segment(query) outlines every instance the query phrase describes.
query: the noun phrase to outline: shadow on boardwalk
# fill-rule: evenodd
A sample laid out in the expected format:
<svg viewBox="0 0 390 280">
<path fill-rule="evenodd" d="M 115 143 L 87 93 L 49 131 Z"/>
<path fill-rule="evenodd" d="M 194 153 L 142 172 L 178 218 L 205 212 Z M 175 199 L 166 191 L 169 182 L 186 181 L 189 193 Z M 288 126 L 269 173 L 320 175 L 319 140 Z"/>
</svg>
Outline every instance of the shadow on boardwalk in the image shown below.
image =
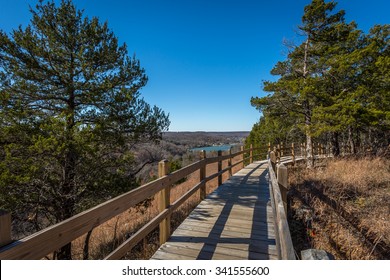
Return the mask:
<svg viewBox="0 0 390 280">
<path fill-rule="evenodd" d="M 161 246 L 151 259 L 278 259 L 277 253 L 270 196 L 267 178 L 267 165 L 264 161 L 251 164 L 237 173 L 206 198 L 174 232 L 168 242 Z"/>
</svg>

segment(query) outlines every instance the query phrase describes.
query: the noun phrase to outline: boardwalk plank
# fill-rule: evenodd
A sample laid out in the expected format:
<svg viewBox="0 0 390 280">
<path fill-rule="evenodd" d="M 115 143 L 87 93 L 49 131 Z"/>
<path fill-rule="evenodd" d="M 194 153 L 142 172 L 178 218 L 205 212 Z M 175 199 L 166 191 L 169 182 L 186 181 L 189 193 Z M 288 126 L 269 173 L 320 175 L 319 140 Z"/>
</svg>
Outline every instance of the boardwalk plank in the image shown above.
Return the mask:
<svg viewBox="0 0 390 280">
<path fill-rule="evenodd" d="M 257 252 L 249 251 L 248 246 L 241 245 L 241 247 L 236 246 L 234 247 L 226 247 L 218 245 L 216 246 L 208 244 L 197 244 L 194 246 L 190 246 L 185 243 L 167 243 L 162 246 L 162 251 L 167 252 L 171 254 L 177 254 L 190 257 L 194 259 L 202 259 L 207 256 L 210 256 L 205 259 L 269 259 L 269 256 L 274 259 L 278 257 L 276 253 L 273 254 L 268 252 Z"/>
<path fill-rule="evenodd" d="M 191 221 L 187 220 L 185 224 L 183 224 L 178 228 L 185 229 L 183 228 L 189 229 L 202 228 L 206 229 L 210 229 L 214 227 L 227 231 L 237 232 L 241 232 L 245 233 L 250 232 L 269 232 L 270 234 L 274 234 L 274 228 L 272 227 L 268 227 L 264 222 L 261 226 L 257 226 L 254 230 L 251 226 L 240 226 L 242 225 L 238 223 L 235 225 L 221 225 L 216 223 L 212 223 L 208 222 L 198 223 Z"/>
<path fill-rule="evenodd" d="M 162 246 L 168 245 L 180 247 L 191 248 L 200 250 L 205 245 L 209 247 L 214 246 L 221 248 L 229 249 L 234 250 L 241 250 L 241 251 L 258 253 L 267 254 L 275 256 L 277 256 L 277 252 L 276 245 L 266 245 L 252 243 L 248 245 L 248 244 L 223 243 L 213 243 L 212 241 L 208 241 L 205 243 L 198 243 L 178 242 L 174 242 L 173 238 L 172 241 L 168 242 Z"/>
<path fill-rule="evenodd" d="M 198 225 L 198 226 L 191 224 L 186 223 L 186 224 L 181 225 L 178 229 L 179 230 L 190 230 L 205 232 L 209 233 L 212 231 L 216 232 L 220 232 L 224 234 L 226 233 L 230 233 L 236 235 L 236 236 L 240 235 L 257 236 L 270 236 L 274 237 L 275 236 L 274 231 L 267 228 L 257 229 L 253 230 L 248 228 L 244 229 L 236 227 L 232 227 L 212 226 L 208 226 L 206 227 L 202 225 Z"/>
<path fill-rule="evenodd" d="M 269 189 L 266 177 L 267 170 L 265 162 L 255 162 L 237 173 L 199 204 L 189 216 L 174 232 L 166 244 L 161 246 L 151 259 L 220 259 L 224 260 L 233 259 L 278 259 L 275 237 L 275 231 L 273 213 L 271 206 Z"/>
</svg>

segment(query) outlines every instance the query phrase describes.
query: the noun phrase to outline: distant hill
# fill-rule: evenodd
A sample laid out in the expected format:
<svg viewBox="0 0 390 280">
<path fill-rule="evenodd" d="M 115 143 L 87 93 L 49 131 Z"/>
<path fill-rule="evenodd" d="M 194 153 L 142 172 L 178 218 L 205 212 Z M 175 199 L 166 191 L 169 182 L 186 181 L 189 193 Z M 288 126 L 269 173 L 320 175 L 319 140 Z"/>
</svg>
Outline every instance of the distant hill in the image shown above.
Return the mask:
<svg viewBox="0 0 390 280">
<path fill-rule="evenodd" d="M 200 145 L 227 144 L 233 144 L 242 143 L 245 138 L 249 135 L 249 131 L 222 132 L 208 132 L 199 131 L 195 132 L 165 132 L 163 135 L 163 139 L 167 141 L 171 141 L 183 143 L 191 143 L 195 146 Z"/>
</svg>

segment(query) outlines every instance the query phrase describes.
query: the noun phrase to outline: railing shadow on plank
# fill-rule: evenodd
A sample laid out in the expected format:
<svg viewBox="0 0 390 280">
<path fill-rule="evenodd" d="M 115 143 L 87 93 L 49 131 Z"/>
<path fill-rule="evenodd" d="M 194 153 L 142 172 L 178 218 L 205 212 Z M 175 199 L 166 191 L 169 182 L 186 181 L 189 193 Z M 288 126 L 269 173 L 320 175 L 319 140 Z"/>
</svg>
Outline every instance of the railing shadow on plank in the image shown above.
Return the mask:
<svg viewBox="0 0 390 280">
<path fill-rule="evenodd" d="M 204 152 L 200 160 L 172 173 L 168 173 L 167 161 L 159 162 L 159 172 L 160 178 L 114 198 L 78 214 L 70 218 L 17 241 L 11 241 L 10 229 L 11 219 L 10 214 L 1 212 L 0 219 L 1 228 L 0 239 L 0 259 L 41 259 L 90 231 L 148 198 L 160 193 L 159 214 L 153 218 L 106 257 L 104 259 L 120 259 L 138 243 L 158 226 L 160 226 L 160 245 L 167 241 L 170 233 L 169 223 L 170 215 L 195 193 L 199 190 L 201 201 L 206 195 L 206 183 L 213 179 L 218 177 L 218 185 L 222 184 L 222 176 L 226 171 L 231 175 L 231 169 L 239 165 L 243 168 L 246 161 L 253 162 L 254 152 L 259 151 L 266 152 L 267 147 L 255 148 L 245 149 L 241 146 L 241 151 L 224 155 L 220 152 L 217 157 L 207 158 Z M 200 182 L 194 186 L 173 203 L 169 203 L 170 186 L 196 171 L 200 171 Z M 218 163 L 218 172 L 206 177 L 206 166 L 213 163 Z M 228 160 L 228 166 L 222 170 L 222 162 Z M 232 159 L 241 155 L 241 159 L 233 164 Z"/>
</svg>

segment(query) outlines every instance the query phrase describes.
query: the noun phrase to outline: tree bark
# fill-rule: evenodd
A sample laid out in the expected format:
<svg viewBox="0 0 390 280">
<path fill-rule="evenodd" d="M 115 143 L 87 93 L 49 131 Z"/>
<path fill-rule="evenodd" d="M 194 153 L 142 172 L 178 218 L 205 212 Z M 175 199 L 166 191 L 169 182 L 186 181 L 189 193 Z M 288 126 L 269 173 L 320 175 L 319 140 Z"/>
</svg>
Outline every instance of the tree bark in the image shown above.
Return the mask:
<svg viewBox="0 0 390 280">
<path fill-rule="evenodd" d="M 314 166 L 313 148 L 312 138 L 309 132 L 306 132 L 306 162 L 307 168 L 313 168 Z M 307 125 L 306 124 L 306 128 L 307 130 L 311 127 Z"/>
<path fill-rule="evenodd" d="M 313 145 L 311 133 L 311 112 L 308 99 L 303 103 L 305 114 L 305 125 L 306 145 L 306 164 L 307 168 L 313 168 L 314 166 L 313 147 Z"/>
<path fill-rule="evenodd" d="M 350 125 L 348 128 L 348 140 L 350 147 L 350 153 L 354 155 L 355 153 L 356 155 L 356 147 L 353 137 L 353 133 L 352 128 Z"/>
<path fill-rule="evenodd" d="M 61 220 L 65 220 L 71 217 L 75 214 L 75 199 L 74 195 L 75 185 L 76 168 L 77 156 L 77 150 L 74 143 L 75 114 L 76 107 L 75 104 L 75 96 L 73 87 L 69 85 L 68 92 L 68 98 L 66 115 L 65 140 L 65 144 L 66 148 L 65 155 L 63 170 L 63 176 L 62 193 L 63 197 L 61 213 Z M 72 259 L 71 249 L 73 249 L 70 242 L 59 249 L 58 255 L 58 259 L 63 259 L 68 260 Z"/>
<path fill-rule="evenodd" d="M 332 149 L 332 153 L 333 157 L 338 157 L 340 154 L 339 137 L 339 133 L 337 132 L 333 132 L 331 138 Z"/>
<path fill-rule="evenodd" d="M 303 102 L 303 106 L 305 117 L 305 123 L 306 145 L 306 162 L 307 168 L 313 168 L 314 166 L 313 150 L 313 146 L 311 134 L 311 118 L 312 114 L 309 101 L 306 96 L 306 100 Z M 304 84 L 306 84 L 306 80 L 308 73 L 307 65 L 308 61 L 307 60 L 308 55 L 309 39 L 309 35 L 305 43 L 304 57 L 303 66 L 303 72 Z"/>
</svg>

